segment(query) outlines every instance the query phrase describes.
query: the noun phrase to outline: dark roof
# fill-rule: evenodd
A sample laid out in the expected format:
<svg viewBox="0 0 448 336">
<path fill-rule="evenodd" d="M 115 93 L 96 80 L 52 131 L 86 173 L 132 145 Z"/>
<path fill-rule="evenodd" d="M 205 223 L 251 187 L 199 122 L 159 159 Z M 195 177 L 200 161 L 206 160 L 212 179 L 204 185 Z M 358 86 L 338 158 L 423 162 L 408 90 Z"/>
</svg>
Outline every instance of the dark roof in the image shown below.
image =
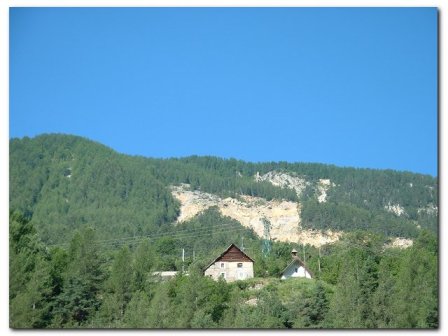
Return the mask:
<svg viewBox="0 0 448 336">
<path fill-rule="evenodd" d="M 313 272 L 307 267 L 306 263 L 301 260 L 298 256 L 293 256 L 293 260 L 288 264 L 282 272 L 282 275 L 286 270 L 286 269 L 290 267 L 293 263 L 297 262 L 302 266 L 303 266 L 308 273 L 314 278 L 315 277 Z"/>
<path fill-rule="evenodd" d="M 232 247 L 235 247 L 237 249 L 245 256 L 253 262 L 255 262 L 254 260 L 243 251 L 237 246 L 236 245 L 232 243 L 229 247 L 216 258 L 211 262 L 204 268 L 204 272 L 207 269 L 218 260 L 224 256 Z"/>
</svg>

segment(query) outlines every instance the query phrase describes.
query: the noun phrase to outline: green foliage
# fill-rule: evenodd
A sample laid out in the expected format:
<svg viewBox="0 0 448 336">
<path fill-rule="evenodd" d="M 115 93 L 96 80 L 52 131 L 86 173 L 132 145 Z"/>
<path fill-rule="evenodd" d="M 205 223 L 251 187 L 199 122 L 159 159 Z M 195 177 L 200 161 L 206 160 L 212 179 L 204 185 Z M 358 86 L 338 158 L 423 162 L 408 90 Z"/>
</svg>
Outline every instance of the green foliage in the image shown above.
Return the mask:
<svg viewBox="0 0 448 336">
<path fill-rule="evenodd" d="M 166 246 L 166 239 L 159 244 L 151 244 L 147 239 L 134 248 L 123 247 L 116 251 L 100 248 L 91 229 L 85 229 L 75 234 L 67 251 L 57 247 L 48 253 L 41 246 L 35 252 L 33 266 L 23 270 L 24 283 L 22 289 L 16 289 L 10 304 L 10 323 L 13 328 L 77 327 L 94 328 L 359 328 L 438 328 L 437 243 L 436 236 L 429 231 L 422 231 L 413 247 L 403 250 L 382 248 L 386 238 L 370 233 L 358 232 L 348 235 L 340 242 L 323 249 L 321 279 L 295 279 L 281 280 L 271 277 L 250 279 L 229 284 L 223 281 L 214 281 L 195 269 L 197 261 L 191 265 L 189 276 L 179 274 L 169 281 L 161 281 L 151 275 L 153 265 L 164 265 L 161 261 L 166 256 L 157 251 L 157 246 Z M 12 241 L 11 247 L 21 246 L 19 254 L 41 245 L 32 238 L 33 226 L 17 214 L 10 219 L 16 223 L 10 227 L 29 233 Z M 290 244 L 273 243 L 273 255 L 287 263 Z M 276 269 L 274 259 L 267 258 L 263 261 L 267 269 Z M 310 250 L 311 261 L 317 252 Z M 261 241 L 257 241 L 261 258 Z M 257 243 L 248 239 L 248 246 Z M 15 286 L 10 283 L 10 294 Z M 333 281 L 333 286 L 326 279 Z"/>
<path fill-rule="evenodd" d="M 51 294 L 51 288 L 52 282 L 46 250 L 37 237 L 35 229 L 29 221 L 21 215 L 17 213 L 10 213 L 9 228 L 10 233 L 9 238 L 9 254 L 10 270 L 9 274 L 10 322 L 10 326 L 16 328 L 35 328 L 44 327 L 48 324 L 47 315 L 50 308 L 48 300 Z"/>
<path fill-rule="evenodd" d="M 327 320 L 328 326 L 338 328 L 436 328 L 438 324 L 437 291 L 437 251 L 435 241 L 435 236 L 428 231 L 422 231 L 413 247 L 403 250 L 392 249 L 382 252 L 378 249 L 359 242 L 355 248 L 339 246 L 341 257 L 339 275 Z"/>
<path fill-rule="evenodd" d="M 103 239 L 146 234 L 158 229 L 162 225 L 173 221 L 178 216 L 178 204 L 172 197 L 169 190 L 155 177 L 149 160 L 133 159 L 118 154 L 102 145 L 77 137 L 62 135 L 44 136 L 33 139 L 12 140 L 10 146 L 10 207 L 32 216 L 32 220 L 43 240 L 49 243 L 64 243 L 72 238 L 74 230 L 82 228 L 87 224 L 95 228 L 99 239 Z"/>
<path fill-rule="evenodd" d="M 430 241 L 426 233 L 422 233 L 417 240 L 418 244 L 406 252 L 401 262 L 400 269 L 396 278 L 397 289 L 392 296 L 394 300 L 392 306 L 392 310 L 394 313 L 394 318 L 391 323 L 391 326 L 401 328 L 411 327 L 412 328 L 438 328 L 438 285 L 437 256 L 433 251 L 434 245 L 431 241 L 429 245 L 422 245 L 423 241 Z"/>
<path fill-rule="evenodd" d="M 36 262 L 34 270 L 30 273 L 30 277 L 25 286 L 10 302 L 10 312 L 11 326 L 15 328 L 41 328 L 46 326 L 47 322 L 47 315 L 50 309 L 49 302 L 51 291 L 51 277 L 50 275 L 48 261 L 40 256 L 36 258 Z"/>
<path fill-rule="evenodd" d="M 128 248 L 124 246 L 118 253 L 114 259 L 108 281 L 105 283 L 110 296 L 110 301 L 112 301 L 117 309 L 116 315 L 118 315 L 120 319 L 124 316 L 125 309 L 131 298 L 132 292 L 132 266 L 130 262 L 131 258 L 131 254 Z M 109 313 L 108 315 L 113 315 Z"/>
<path fill-rule="evenodd" d="M 418 229 L 415 223 L 407 218 L 399 217 L 390 213 L 386 213 L 383 209 L 370 209 L 362 208 L 352 204 L 347 204 L 335 202 L 318 203 L 315 199 L 304 202 L 302 217 L 302 224 L 304 228 L 327 230 L 355 231 L 358 230 L 372 230 L 389 236 L 406 237 L 416 237 L 418 233 Z"/>
<path fill-rule="evenodd" d="M 95 242 L 95 235 L 92 229 L 88 228 L 76 234 L 71 243 L 68 252 L 68 261 L 67 268 L 64 275 L 64 283 L 62 291 L 56 299 L 55 308 L 55 312 L 61 325 L 77 326 L 85 323 L 98 309 L 100 305 L 100 296 L 99 296 L 101 285 L 104 279 L 102 265 L 102 261 L 99 254 L 98 248 Z"/>
<path fill-rule="evenodd" d="M 148 240 L 144 240 L 144 241 L 140 243 L 135 252 L 134 257 L 132 263 L 132 279 L 131 283 L 133 287 L 133 291 L 142 291 L 148 288 L 147 279 L 149 275 L 150 270 L 152 270 L 154 266 L 156 258 L 154 249 L 153 249 Z"/>
<path fill-rule="evenodd" d="M 290 309 L 289 309 L 293 322 L 294 328 L 321 328 L 325 327 L 325 319 L 329 309 L 329 301 L 327 291 L 322 282 L 318 281 L 310 291 L 301 291 L 299 299 L 289 305 Z"/>
<path fill-rule="evenodd" d="M 127 328 L 148 328 L 149 326 L 147 323 L 147 315 L 149 311 L 150 307 L 150 299 L 147 294 L 143 291 L 138 291 L 133 294 L 132 298 L 127 307 L 124 317 L 123 321 L 123 325 Z"/>
</svg>

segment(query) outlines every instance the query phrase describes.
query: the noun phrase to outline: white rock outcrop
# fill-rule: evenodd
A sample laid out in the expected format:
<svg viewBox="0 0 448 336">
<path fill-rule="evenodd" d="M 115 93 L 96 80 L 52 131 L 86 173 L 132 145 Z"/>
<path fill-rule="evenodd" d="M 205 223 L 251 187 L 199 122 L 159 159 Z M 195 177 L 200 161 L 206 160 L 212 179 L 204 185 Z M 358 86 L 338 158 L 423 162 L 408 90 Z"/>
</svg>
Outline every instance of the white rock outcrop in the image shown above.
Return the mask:
<svg viewBox="0 0 448 336">
<path fill-rule="evenodd" d="M 269 181 L 272 185 L 284 188 L 294 189 L 299 199 L 300 197 L 307 186 L 311 184 L 303 178 L 284 173 L 272 171 L 265 174 L 261 175 L 257 172 L 254 178 L 256 182 L 265 181 Z"/>
<path fill-rule="evenodd" d="M 272 171 L 260 176 L 258 172 L 254 177 L 257 182 L 263 181 L 267 181 L 276 186 L 283 188 L 287 188 L 295 190 L 296 194 L 300 198 L 304 191 L 307 186 L 311 185 L 311 182 L 307 181 L 304 177 L 295 176 L 290 174 L 280 172 Z M 316 189 L 317 199 L 319 203 L 324 203 L 327 199 L 327 193 L 330 188 L 336 185 L 329 180 L 331 179 L 319 179 L 316 185 Z"/>
<path fill-rule="evenodd" d="M 418 211 L 418 213 L 424 212 L 428 214 L 429 215 L 437 215 L 438 213 L 438 207 L 436 205 L 432 204 L 428 204 L 427 206 L 423 208 L 420 208 L 416 211 Z"/>
<path fill-rule="evenodd" d="M 403 249 L 411 247 L 413 244 L 413 240 L 410 239 L 397 237 L 397 238 L 392 239 L 392 241 L 384 247 L 389 248 L 398 248 Z"/>
<path fill-rule="evenodd" d="M 385 210 L 389 212 L 393 213 L 398 216 L 406 215 L 405 209 L 399 204 L 391 204 L 389 201 L 388 205 L 384 206 Z"/>
<path fill-rule="evenodd" d="M 190 190 L 188 185 L 184 185 L 172 187 L 172 195 L 181 202 L 180 215 L 176 221 L 180 223 L 190 219 L 199 214 L 203 211 L 213 206 L 217 206 L 222 215 L 232 218 L 240 222 L 244 226 L 252 229 L 259 237 L 263 237 L 264 230 L 263 217 L 270 221 L 270 233 L 271 239 L 287 242 L 298 242 L 318 246 L 333 242 L 339 239 L 341 232 L 310 230 L 304 230 L 301 226 L 301 207 L 300 203 L 282 200 L 274 200 L 268 201 L 262 198 L 244 195 L 239 199 L 229 197 L 224 199 L 212 194 Z"/>
<path fill-rule="evenodd" d="M 319 203 L 325 203 L 327 198 L 327 191 L 328 191 L 330 187 L 334 187 L 336 185 L 329 180 L 331 179 L 320 179 L 318 183 L 317 184 L 317 188 L 318 194 L 317 199 Z"/>
</svg>

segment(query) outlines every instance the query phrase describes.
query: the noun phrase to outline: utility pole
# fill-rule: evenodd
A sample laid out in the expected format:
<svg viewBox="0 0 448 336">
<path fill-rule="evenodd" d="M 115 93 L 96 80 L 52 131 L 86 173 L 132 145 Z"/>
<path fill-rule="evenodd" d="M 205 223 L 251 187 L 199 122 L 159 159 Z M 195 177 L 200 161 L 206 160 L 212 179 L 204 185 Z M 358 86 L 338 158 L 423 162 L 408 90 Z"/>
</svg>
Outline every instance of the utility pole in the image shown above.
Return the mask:
<svg viewBox="0 0 448 336">
<path fill-rule="evenodd" d="M 320 261 L 321 255 L 321 246 L 319 246 L 318 250 L 319 254 L 318 261 L 318 269 L 320 275 L 321 273 L 321 265 Z"/>
<path fill-rule="evenodd" d="M 244 253 L 244 248 L 245 250 L 244 245 L 244 237 L 244 236 L 240 238 L 242 238 L 241 249 Z"/>
<path fill-rule="evenodd" d="M 183 247 L 182 252 L 182 273 L 184 273 L 184 268 L 185 254 L 185 250 Z"/>
</svg>

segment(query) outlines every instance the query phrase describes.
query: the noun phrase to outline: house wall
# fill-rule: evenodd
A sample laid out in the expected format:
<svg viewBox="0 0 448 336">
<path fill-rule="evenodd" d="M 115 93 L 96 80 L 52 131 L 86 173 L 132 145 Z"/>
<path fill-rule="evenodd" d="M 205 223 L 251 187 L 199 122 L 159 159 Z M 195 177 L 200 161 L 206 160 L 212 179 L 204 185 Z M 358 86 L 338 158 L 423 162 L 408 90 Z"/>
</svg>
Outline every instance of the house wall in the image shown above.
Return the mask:
<svg viewBox="0 0 448 336">
<path fill-rule="evenodd" d="M 281 279 L 286 279 L 292 277 L 302 277 L 311 279 L 312 278 L 309 272 L 301 265 L 297 263 L 294 263 L 288 267 L 283 273 Z M 297 272 L 296 270 L 297 267 Z"/>
<path fill-rule="evenodd" d="M 205 270 L 204 275 L 211 277 L 217 281 L 221 275 L 221 273 L 225 273 L 225 277 L 224 277 L 227 282 L 233 282 L 233 281 L 249 279 L 254 277 L 253 266 L 253 262 L 243 261 L 234 261 L 230 262 L 228 261 L 218 260 Z M 238 263 L 242 264 L 241 268 L 237 267 Z M 223 264 L 223 267 L 220 265 Z"/>
</svg>

